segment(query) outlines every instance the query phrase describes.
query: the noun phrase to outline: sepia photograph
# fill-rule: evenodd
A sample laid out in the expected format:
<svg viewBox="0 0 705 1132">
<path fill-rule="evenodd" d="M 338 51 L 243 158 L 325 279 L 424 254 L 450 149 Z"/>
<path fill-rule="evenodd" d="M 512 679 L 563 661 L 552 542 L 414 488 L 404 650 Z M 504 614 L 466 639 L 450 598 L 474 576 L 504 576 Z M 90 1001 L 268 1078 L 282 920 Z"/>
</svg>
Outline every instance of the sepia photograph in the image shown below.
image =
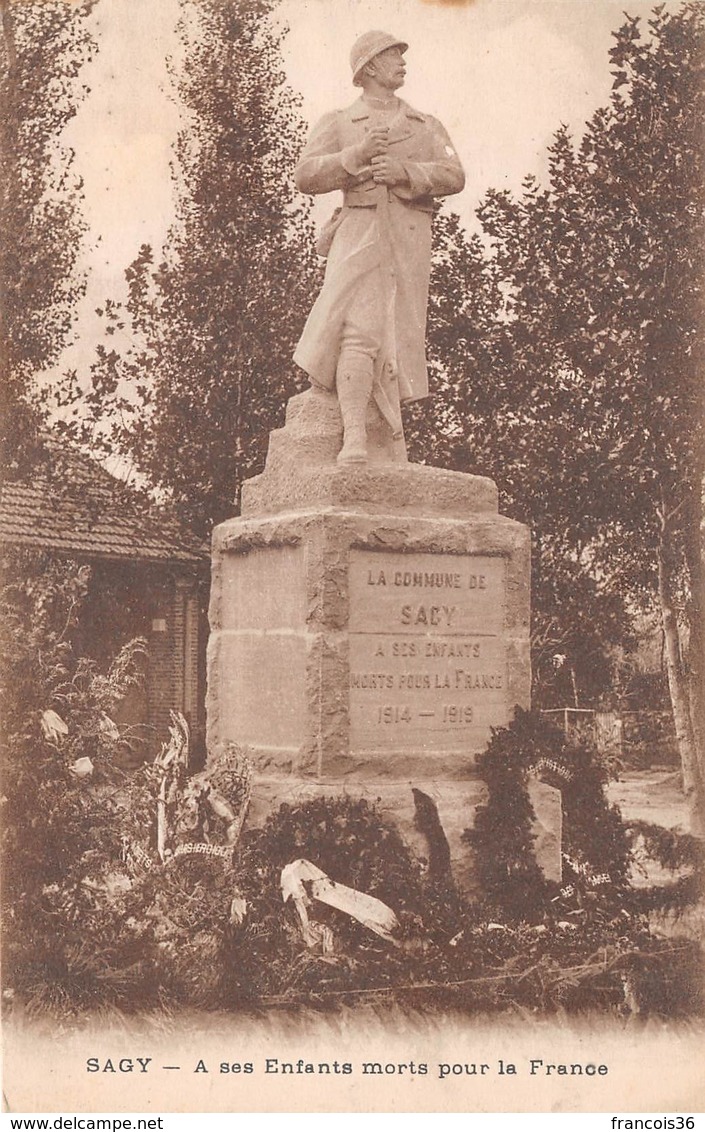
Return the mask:
<svg viewBox="0 0 705 1132">
<path fill-rule="evenodd" d="M 2 413 L 0 731 L 3 1112 L 18 1113 L 660 1113 L 689 1119 L 705 1110 L 705 304 L 705 4 L 688 0 L 0 0 L 0 408 Z"/>
</svg>

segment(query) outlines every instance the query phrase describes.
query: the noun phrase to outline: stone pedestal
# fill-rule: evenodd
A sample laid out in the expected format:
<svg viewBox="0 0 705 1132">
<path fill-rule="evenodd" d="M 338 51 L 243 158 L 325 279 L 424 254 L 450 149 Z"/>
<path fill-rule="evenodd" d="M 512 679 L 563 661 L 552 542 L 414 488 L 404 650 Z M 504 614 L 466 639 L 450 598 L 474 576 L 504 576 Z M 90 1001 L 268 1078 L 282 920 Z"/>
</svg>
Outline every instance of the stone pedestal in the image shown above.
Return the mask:
<svg viewBox="0 0 705 1132">
<path fill-rule="evenodd" d="M 529 625 L 530 551 L 528 529 L 498 514 L 496 488 L 490 479 L 410 464 L 391 451 L 384 427 L 370 420 L 371 458 L 369 465 L 336 465 L 343 431 L 336 398 L 313 390 L 290 400 L 285 428 L 271 434 L 266 470 L 243 487 L 242 517 L 222 523 L 214 533 L 208 681 L 208 748 L 212 753 L 231 740 L 252 748 L 259 773 L 252 802 L 254 820 L 278 802 L 343 790 L 376 798 L 413 834 L 411 785 L 435 797 L 456 859 L 464 855 L 459 839 L 485 789 L 473 774 L 473 756 L 487 745 L 491 729 L 509 722 L 515 704 L 528 706 L 530 691 Z M 546 873 L 559 876 L 560 806 L 556 825 L 556 791 L 537 785 L 534 804 L 544 831 L 542 858 Z"/>
</svg>

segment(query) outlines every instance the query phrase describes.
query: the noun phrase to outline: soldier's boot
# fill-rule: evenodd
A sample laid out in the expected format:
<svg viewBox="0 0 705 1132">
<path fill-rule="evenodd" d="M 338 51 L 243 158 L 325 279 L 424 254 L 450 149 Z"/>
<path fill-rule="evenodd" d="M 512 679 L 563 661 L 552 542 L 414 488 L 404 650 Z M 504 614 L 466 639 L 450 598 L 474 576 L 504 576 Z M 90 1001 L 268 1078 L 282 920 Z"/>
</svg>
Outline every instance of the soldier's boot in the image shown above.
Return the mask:
<svg viewBox="0 0 705 1132">
<path fill-rule="evenodd" d="M 338 463 L 365 463 L 367 459 L 367 439 L 366 420 L 367 410 L 371 395 L 373 382 L 372 363 L 368 369 L 361 367 L 339 366 L 336 377 L 336 388 L 343 421 L 344 433 L 343 446 L 337 457 Z"/>
</svg>

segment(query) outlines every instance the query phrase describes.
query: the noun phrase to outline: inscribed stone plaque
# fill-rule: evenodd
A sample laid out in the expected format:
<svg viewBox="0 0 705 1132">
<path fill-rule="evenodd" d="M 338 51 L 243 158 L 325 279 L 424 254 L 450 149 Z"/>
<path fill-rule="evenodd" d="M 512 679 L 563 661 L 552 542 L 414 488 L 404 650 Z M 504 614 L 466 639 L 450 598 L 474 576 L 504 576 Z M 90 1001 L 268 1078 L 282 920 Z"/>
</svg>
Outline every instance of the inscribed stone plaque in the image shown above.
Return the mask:
<svg viewBox="0 0 705 1132">
<path fill-rule="evenodd" d="M 350 556 L 350 700 L 351 749 L 372 752 L 424 750 L 430 752 L 478 751 L 486 745 L 490 727 L 505 724 L 509 717 L 505 643 L 503 632 L 505 617 L 505 563 L 502 557 L 471 555 L 401 554 L 352 550 Z"/>
</svg>

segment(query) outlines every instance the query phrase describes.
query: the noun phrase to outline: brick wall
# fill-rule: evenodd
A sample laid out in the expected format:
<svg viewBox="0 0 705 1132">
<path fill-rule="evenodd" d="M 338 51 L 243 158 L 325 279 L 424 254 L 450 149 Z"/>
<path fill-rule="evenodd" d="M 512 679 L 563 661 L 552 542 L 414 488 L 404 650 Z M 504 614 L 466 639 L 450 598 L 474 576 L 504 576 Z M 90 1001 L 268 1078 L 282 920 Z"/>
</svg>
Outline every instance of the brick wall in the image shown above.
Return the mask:
<svg viewBox="0 0 705 1132">
<path fill-rule="evenodd" d="M 167 739 L 171 711 L 182 712 L 194 732 L 202 727 L 204 711 L 204 697 L 202 653 L 205 649 L 205 640 L 200 612 L 201 604 L 197 579 L 185 576 L 171 576 L 159 586 L 154 596 L 154 606 L 149 643 L 150 658 L 148 681 L 148 722 L 155 730 L 158 746 Z"/>
</svg>

